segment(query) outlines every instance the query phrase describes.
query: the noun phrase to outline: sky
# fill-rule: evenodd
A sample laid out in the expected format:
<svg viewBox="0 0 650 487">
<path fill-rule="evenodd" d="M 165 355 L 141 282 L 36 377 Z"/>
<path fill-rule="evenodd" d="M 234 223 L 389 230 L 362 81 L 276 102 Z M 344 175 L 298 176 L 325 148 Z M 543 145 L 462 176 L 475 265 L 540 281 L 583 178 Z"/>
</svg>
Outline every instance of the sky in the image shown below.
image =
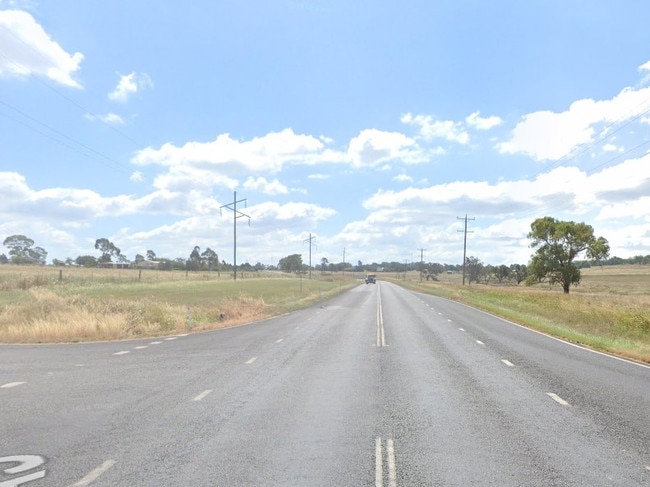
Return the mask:
<svg viewBox="0 0 650 487">
<path fill-rule="evenodd" d="M 527 237 L 532 221 L 545 216 L 586 223 L 611 243 L 610 256 L 650 255 L 650 3 L 642 0 L 407 0 L 194 0 L 190 2 L 114 0 L 109 2 L 0 0 L 0 239 L 23 234 L 48 252 L 48 262 L 86 255 L 100 256 L 94 241 L 107 237 L 130 261 L 152 249 L 159 258 L 188 258 L 195 246 L 216 251 L 220 259 L 232 264 L 236 222 L 237 263 L 274 265 L 286 255 L 301 254 L 305 263 L 316 265 L 326 258 L 330 263 L 415 262 L 462 263 L 465 217 L 467 221 L 467 254 L 491 265 L 527 263 L 534 252 Z M 236 199 L 239 219 L 230 208 Z"/>
</svg>

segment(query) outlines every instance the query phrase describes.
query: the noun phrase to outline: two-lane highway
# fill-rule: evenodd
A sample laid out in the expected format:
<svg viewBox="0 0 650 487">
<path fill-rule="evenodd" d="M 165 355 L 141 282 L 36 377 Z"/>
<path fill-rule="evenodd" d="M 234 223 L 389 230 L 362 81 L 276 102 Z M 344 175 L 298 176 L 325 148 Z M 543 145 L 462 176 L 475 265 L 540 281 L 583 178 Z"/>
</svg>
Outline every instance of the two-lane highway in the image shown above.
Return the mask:
<svg viewBox="0 0 650 487">
<path fill-rule="evenodd" d="M 124 342 L 49 346 L 0 346 L 0 486 L 149 486 L 172 485 L 213 486 L 449 486 L 484 485 L 517 486 L 650 485 L 650 368 L 580 349 L 450 301 L 414 293 L 385 282 L 356 288 L 320 306 L 246 326 L 201 334 Z"/>
</svg>

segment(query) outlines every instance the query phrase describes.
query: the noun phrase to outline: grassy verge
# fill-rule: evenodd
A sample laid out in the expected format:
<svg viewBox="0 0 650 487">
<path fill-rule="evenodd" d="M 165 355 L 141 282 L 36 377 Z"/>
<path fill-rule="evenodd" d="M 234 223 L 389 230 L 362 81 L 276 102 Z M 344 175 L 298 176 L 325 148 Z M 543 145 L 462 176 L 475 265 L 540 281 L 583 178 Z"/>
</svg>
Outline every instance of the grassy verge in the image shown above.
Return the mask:
<svg viewBox="0 0 650 487">
<path fill-rule="evenodd" d="M 645 287 L 650 285 L 649 275 L 640 279 L 637 273 L 628 278 L 612 275 L 608 276 L 586 272 L 583 278 L 583 285 L 566 295 L 559 290 L 546 287 L 489 286 L 481 285 L 462 286 L 457 281 L 437 282 L 422 282 L 406 279 L 393 280 L 397 283 L 411 289 L 444 297 L 470 305 L 539 331 L 596 349 L 650 364 L 650 294 Z"/>
<path fill-rule="evenodd" d="M 279 275 L 252 276 L 234 281 L 225 277 L 216 279 L 211 275 L 190 275 L 150 272 L 145 276 L 137 271 L 76 270 L 65 275 L 43 269 L 36 270 L 1 268 L 0 273 L 0 343 L 44 343 L 113 340 L 222 328 L 256 320 L 307 306 L 326 299 L 355 285 L 357 281 L 351 277 L 335 276 L 315 276 L 313 280 Z"/>
</svg>

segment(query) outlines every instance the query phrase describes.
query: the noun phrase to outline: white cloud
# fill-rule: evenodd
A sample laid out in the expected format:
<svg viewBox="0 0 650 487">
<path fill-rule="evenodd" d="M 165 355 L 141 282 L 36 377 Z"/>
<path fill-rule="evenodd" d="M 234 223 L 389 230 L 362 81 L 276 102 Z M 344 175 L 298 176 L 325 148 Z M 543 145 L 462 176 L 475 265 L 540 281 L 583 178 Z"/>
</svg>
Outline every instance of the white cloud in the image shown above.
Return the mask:
<svg viewBox="0 0 650 487">
<path fill-rule="evenodd" d="M 247 189 L 263 193 L 269 195 L 288 194 L 288 191 L 287 187 L 280 183 L 277 178 L 272 181 L 267 181 L 267 179 L 263 177 L 249 177 L 245 182 L 243 186 Z"/>
<path fill-rule="evenodd" d="M 319 139 L 312 136 L 295 134 L 290 128 L 279 132 L 272 133 L 246 141 L 235 140 L 228 134 L 221 134 L 213 142 L 189 142 L 180 147 L 167 143 L 158 149 L 149 147 L 138 152 L 131 161 L 138 165 L 156 164 L 171 167 L 186 166 L 202 172 L 218 171 L 223 174 L 239 174 L 243 171 L 274 173 L 280 171 L 285 164 L 300 163 L 308 164 L 318 162 L 324 155 L 324 145 Z"/>
<path fill-rule="evenodd" d="M 347 154 L 349 160 L 356 167 L 376 167 L 395 160 L 401 160 L 406 163 L 412 163 L 423 162 L 422 157 L 422 153 L 418 148 L 416 142 L 403 134 L 396 132 L 388 132 L 375 129 L 367 129 L 360 132 L 360 134 L 352 139 L 349 144 Z"/>
<path fill-rule="evenodd" d="M 122 75 L 117 85 L 113 91 L 107 95 L 110 100 L 124 103 L 128 100 L 130 96 L 144 89 L 153 87 L 153 83 L 150 77 L 145 73 L 139 73 L 133 72 L 127 75 Z"/>
<path fill-rule="evenodd" d="M 559 159 L 566 156 L 580 145 L 591 143 L 595 137 L 599 123 L 621 123 L 639 116 L 650 108 L 650 87 L 638 89 L 626 88 L 610 100 L 595 101 L 591 99 L 582 99 L 571 104 L 568 110 L 560 113 L 548 111 L 539 111 L 525 115 L 512 132 L 510 140 L 497 144 L 497 149 L 502 153 L 515 154 L 520 153 L 528 155 L 539 161 Z"/>
<path fill-rule="evenodd" d="M 136 171 L 132 173 L 129 179 L 134 182 L 142 182 L 146 179 L 145 178 L 144 174 L 140 171 Z"/>
<path fill-rule="evenodd" d="M 62 85 L 74 88 L 81 88 L 80 83 L 74 79 L 74 75 L 79 69 L 84 56 L 80 53 L 69 54 L 56 42 L 52 40 L 50 36 L 30 13 L 17 10 L 1 10 L 0 15 L 0 44 L 2 48 L 2 56 L 0 56 L 0 75 L 5 75 L 21 77 L 34 76 L 42 76 Z"/>
<path fill-rule="evenodd" d="M 623 147 L 619 147 L 614 144 L 607 143 L 609 144 L 603 144 L 603 151 L 606 152 L 623 152 L 624 148 Z"/>
<path fill-rule="evenodd" d="M 86 114 L 85 118 L 91 121 L 98 121 L 109 124 L 120 125 L 124 125 L 124 120 L 121 116 L 111 112 L 104 115 L 100 115 Z"/>
<path fill-rule="evenodd" d="M 413 178 L 405 174 L 399 174 L 393 178 L 393 182 L 394 181 L 405 183 L 410 183 L 414 181 Z"/>
<path fill-rule="evenodd" d="M 315 180 L 326 180 L 331 178 L 332 177 L 330 174 L 314 173 L 316 174 L 312 174 L 308 175 L 308 179 Z"/>
<path fill-rule="evenodd" d="M 497 126 L 501 125 L 503 121 L 500 117 L 496 116 L 484 117 L 480 117 L 480 112 L 476 111 L 468 116 L 465 120 L 468 125 L 477 129 L 478 130 L 488 130 Z"/>
<path fill-rule="evenodd" d="M 469 135 L 465 130 L 462 123 L 450 121 L 444 121 L 434 120 L 433 117 L 426 115 L 414 115 L 407 113 L 401 117 L 401 122 L 408 125 L 419 127 L 420 135 L 427 140 L 438 139 L 442 139 L 461 144 L 467 144 L 469 141 Z"/>
</svg>

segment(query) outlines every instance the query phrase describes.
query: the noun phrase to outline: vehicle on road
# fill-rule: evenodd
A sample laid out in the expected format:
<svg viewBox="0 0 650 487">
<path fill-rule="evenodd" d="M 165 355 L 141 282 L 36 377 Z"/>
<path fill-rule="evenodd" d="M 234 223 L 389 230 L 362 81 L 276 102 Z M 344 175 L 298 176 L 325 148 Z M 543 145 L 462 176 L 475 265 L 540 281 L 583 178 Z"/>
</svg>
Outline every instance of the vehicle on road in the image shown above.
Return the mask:
<svg viewBox="0 0 650 487">
<path fill-rule="evenodd" d="M 371 283 L 375 284 L 376 282 L 376 275 L 374 274 L 367 274 L 365 278 L 365 283 L 367 284 Z"/>
</svg>

